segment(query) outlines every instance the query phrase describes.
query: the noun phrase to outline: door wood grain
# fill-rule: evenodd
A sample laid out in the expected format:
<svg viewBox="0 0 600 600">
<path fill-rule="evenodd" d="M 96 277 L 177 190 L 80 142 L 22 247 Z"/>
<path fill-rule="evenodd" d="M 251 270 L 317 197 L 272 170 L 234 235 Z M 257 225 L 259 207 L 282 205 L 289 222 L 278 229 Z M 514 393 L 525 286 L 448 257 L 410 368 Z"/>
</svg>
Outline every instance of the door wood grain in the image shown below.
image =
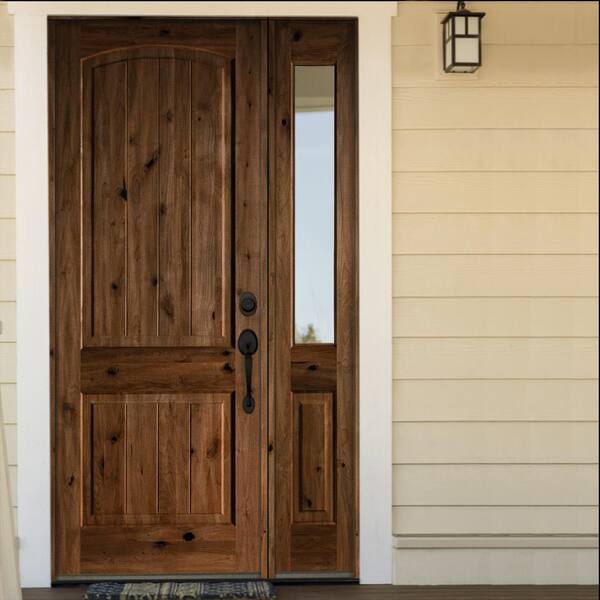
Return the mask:
<svg viewBox="0 0 600 600">
<path fill-rule="evenodd" d="M 265 27 L 260 21 L 106 20 L 55 19 L 50 22 L 52 84 L 50 106 L 55 122 L 51 133 L 54 260 L 53 334 L 54 402 L 54 580 L 69 576 L 242 573 L 255 577 L 265 572 L 262 560 L 265 478 L 261 440 L 266 428 L 266 345 L 252 358 L 256 367 L 253 390 L 259 408 L 249 415 L 240 406 L 245 390 L 243 358 L 235 346 L 240 330 L 251 327 L 266 340 L 266 219 L 266 148 L 262 144 L 266 114 Z M 260 310 L 249 318 L 232 311 L 244 289 L 255 294 Z"/>
</svg>

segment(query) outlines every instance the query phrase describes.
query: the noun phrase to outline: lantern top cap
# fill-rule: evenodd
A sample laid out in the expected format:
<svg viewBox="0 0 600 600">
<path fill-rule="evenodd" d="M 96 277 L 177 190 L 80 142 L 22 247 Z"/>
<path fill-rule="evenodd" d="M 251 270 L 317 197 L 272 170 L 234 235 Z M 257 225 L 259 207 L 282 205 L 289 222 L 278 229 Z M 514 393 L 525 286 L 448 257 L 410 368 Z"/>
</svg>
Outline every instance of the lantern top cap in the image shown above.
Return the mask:
<svg viewBox="0 0 600 600">
<path fill-rule="evenodd" d="M 459 0 L 457 3 L 456 10 L 448 13 L 441 23 L 443 24 L 452 18 L 459 16 L 464 16 L 477 17 L 481 19 L 487 14 L 483 12 L 472 12 L 466 8 L 466 4 L 463 0 Z"/>
</svg>

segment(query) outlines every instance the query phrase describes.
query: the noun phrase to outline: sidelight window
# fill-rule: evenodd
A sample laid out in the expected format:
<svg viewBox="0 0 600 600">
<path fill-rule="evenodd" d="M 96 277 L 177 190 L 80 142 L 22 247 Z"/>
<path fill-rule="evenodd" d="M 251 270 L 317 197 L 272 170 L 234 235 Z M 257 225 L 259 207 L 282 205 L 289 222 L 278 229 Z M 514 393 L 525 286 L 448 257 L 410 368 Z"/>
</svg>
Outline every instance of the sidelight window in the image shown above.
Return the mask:
<svg viewBox="0 0 600 600">
<path fill-rule="evenodd" d="M 294 66 L 294 299 L 295 343 L 333 343 L 335 338 L 335 93 L 335 66 Z"/>
</svg>

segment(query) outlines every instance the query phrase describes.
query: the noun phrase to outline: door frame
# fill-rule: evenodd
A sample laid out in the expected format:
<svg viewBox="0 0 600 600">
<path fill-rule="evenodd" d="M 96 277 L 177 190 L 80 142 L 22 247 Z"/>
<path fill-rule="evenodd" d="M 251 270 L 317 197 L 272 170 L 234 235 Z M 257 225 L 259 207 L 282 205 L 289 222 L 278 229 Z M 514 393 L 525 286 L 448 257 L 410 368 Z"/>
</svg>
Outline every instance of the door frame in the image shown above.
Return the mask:
<svg viewBox="0 0 600 600">
<path fill-rule="evenodd" d="M 391 202 L 392 142 L 391 103 L 392 89 L 391 44 L 391 18 L 397 14 L 397 2 L 379 2 L 203 2 L 89 2 L 79 5 L 68 2 L 8 2 L 8 12 L 15 15 L 15 56 L 16 120 L 17 272 L 18 519 L 21 582 L 24 587 L 48 587 L 51 581 L 51 440 L 50 413 L 51 381 L 48 356 L 50 345 L 50 234 L 49 224 L 48 93 L 47 16 L 272 17 L 354 17 L 358 19 L 359 141 L 359 409 L 359 469 L 360 571 L 362 583 L 391 583 L 392 575 L 392 291 Z"/>
</svg>

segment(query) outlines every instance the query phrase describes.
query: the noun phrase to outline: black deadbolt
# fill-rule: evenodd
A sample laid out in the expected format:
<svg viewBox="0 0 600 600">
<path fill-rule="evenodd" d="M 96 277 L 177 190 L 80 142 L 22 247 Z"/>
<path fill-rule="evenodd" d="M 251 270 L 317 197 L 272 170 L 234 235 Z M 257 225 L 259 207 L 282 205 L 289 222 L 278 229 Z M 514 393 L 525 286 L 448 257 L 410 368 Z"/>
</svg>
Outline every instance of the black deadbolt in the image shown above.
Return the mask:
<svg viewBox="0 0 600 600">
<path fill-rule="evenodd" d="M 239 305 L 241 313 L 246 316 L 250 316 L 256 313 L 257 307 L 257 302 L 256 298 L 254 294 L 250 292 L 243 292 L 240 297 Z"/>
</svg>

